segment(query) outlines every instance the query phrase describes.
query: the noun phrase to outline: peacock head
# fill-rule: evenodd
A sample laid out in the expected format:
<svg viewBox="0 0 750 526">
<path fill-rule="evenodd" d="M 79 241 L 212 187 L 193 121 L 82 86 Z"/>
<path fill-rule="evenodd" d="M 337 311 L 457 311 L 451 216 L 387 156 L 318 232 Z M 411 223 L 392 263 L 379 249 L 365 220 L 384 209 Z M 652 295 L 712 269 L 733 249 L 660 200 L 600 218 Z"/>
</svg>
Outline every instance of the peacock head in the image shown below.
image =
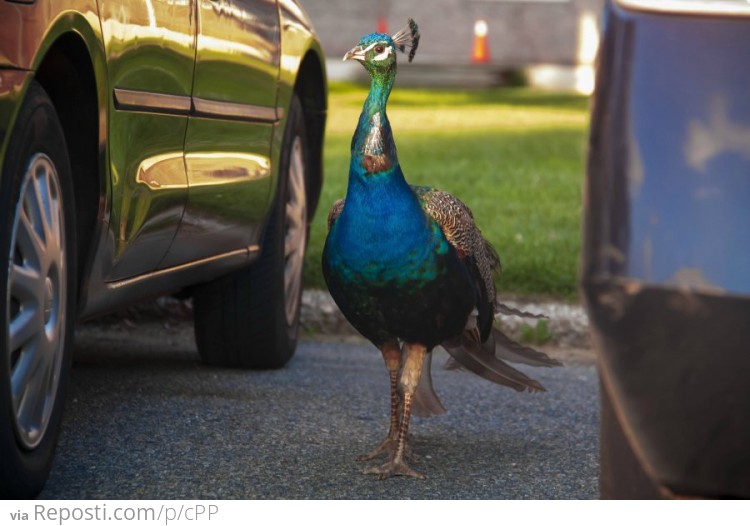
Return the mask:
<svg viewBox="0 0 750 526">
<path fill-rule="evenodd" d="M 393 68 L 396 62 L 396 51 L 406 52 L 409 48 L 408 60 L 411 62 L 416 52 L 420 37 L 417 24 L 410 17 L 407 26 L 392 36 L 382 33 L 372 33 L 363 37 L 356 46 L 346 53 L 343 60 L 358 60 L 370 74 L 387 71 Z"/>
</svg>

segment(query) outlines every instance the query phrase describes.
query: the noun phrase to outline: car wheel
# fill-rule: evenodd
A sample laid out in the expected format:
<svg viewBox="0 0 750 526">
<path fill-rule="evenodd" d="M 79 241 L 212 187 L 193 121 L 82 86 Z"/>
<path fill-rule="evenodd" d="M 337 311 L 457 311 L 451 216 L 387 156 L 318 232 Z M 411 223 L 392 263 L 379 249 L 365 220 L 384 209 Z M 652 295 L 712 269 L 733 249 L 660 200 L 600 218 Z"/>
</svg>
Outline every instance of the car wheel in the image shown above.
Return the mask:
<svg viewBox="0 0 750 526">
<path fill-rule="evenodd" d="M 264 238 L 259 259 L 250 266 L 206 284 L 197 286 L 194 291 L 194 308 L 196 341 L 202 361 L 214 365 L 259 368 L 280 368 L 290 360 L 295 351 L 299 323 L 303 265 L 309 229 L 306 185 L 307 149 L 302 107 L 295 96 L 290 107 L 281 155 L 277 193 Z"/>
<path fill-rule="evenodd" d="M 47 94 L 35 81 L 31 83 L 9 142 L 0 185 L 0 406 L 4 416 L 0 420 L 0 490 L 4 496 L 25 498 L 35 496 L 43 487 L 50 469 L 59 432 L 72 350 L 73 322 L 75 311 L 75 227 L 71 171 L 63 133 L 55 110 Z"/>
</svg>

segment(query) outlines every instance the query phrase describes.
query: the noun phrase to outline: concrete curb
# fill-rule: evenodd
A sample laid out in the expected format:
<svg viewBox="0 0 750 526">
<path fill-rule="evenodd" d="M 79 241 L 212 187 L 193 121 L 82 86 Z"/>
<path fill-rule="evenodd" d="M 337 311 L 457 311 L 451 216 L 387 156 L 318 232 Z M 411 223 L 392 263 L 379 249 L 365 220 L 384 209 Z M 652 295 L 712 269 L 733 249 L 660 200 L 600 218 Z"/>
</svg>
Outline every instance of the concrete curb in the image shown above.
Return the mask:
<svg viewBox="0 0 750 526">
<path fill-rule="evenodd" d="M 502 315 L 497 318 L 505 333 L 517 340 L 535 345 L 543 344 L 580 349 L 590 349 L 589 322 L 584 309 L 580 305 L 551 301 L 511 300 L 500 298 L 504 304 L 525 311 L 546 316 L 544 320 Z M 343 337 L 359 336 L 358 332 L 348 323 L 328 292 L 323 290 L 305 290 L 303 294 L 301 308 L 301 323 L 302 335 L 308 336 Z M 177 325 L 184 322 L 192 322 L 193 312 L 191 299 L 182 300 L 166 296 L 97 319 L 99 323 L 121 323 L 133 327 L 144 321 L 158 321 L 167 326 Z"/>
<path fill-rule="evenodd" d="M 503 304 L 522 310 L 546 316 L 547 320 L 539 320 L 501 315 L 499 321 L 504 330 L 514 338 L 534 344 L 545 343 L 578 348 L 590 348 L 589 321 L 584 309 L 580 305 L 548 301 L 537 302 L 529 301 L 514 301 L 502 299 Z M 303 292 L 301 318 L 301 323 L 304 331 L 313 335 L 358 335 L 357 331 L 346 320 L 327 291 L 319 290 L 312 290 Z"/>
</svg>

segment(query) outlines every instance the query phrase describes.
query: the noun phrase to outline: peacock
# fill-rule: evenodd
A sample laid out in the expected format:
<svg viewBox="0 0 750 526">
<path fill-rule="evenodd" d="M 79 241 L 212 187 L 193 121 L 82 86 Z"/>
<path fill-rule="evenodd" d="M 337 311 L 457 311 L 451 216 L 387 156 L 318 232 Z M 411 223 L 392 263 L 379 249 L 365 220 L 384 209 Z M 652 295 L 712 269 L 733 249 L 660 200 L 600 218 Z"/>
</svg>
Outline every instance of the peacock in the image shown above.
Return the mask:
<svg viewBox="0 0 750 526">
<path fill-rule="evenodd" d="M 408 53 L 409 63 L 414 58 L 420 37 L 417 24 L 410 18 L 406 27 L 392 36 L 378 32 L 366 35 L 343 58 L 360 62 L 371 76 L 371 85 L 351 143 L 351 157 L 346 197 L 335 202 L 328 216 L 328 233 L 322 257 L 323 273 L 332 297 L 351 324 L 381 351 L 390 379 L 390 428 L 384 441 L 359 459 L 369 461 L 386 454 L 387 461 L 364 471 L 385 478 L 396 475 L 425 478 L 407 465 L 410 415 L 429 416 L 446 412 L 432 386 L 431 371 L 432 349 L 442 345 L 452 357 L 450 367 L 461 367 L 493 382 L 521 391 L 544 391 L 543 385 L 505 363 L 502 359 L 538 366 L 556 366 L 562 364 L 541 352 L 515 342 L 493 325 L 497 313 L 536 316 L 498 303 L 493 273 L 500 270 L 500 258 L 476 226 L 471 210 L 453 195 L 433 188 L 410 186 L 403 176 L 385 107 L 397 74 L 397 51 Z"/>
</svg>

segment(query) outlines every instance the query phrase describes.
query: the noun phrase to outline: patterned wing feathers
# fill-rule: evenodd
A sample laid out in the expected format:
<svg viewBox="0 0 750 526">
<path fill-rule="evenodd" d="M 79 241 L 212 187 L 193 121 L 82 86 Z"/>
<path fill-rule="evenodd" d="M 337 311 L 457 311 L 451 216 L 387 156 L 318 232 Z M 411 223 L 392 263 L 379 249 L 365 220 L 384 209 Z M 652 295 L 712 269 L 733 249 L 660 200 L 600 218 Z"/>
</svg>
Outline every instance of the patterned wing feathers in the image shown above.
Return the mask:
<svg viewBox="0 0 750 526">
<path fill-rule="evenodd" d="M 328 230 L 330 231 L 332 225 L 341 213 L 344 207 L 344 199 L 337 199 L 333 204 L 330 210 L 328 215 L 327 222 Z"/>
<path fill-rule="evenodd" d="M 500 269 L 500 260 L 495 250 L 484 238 L 475 223 L 472 212 L 464 203 L 454 196 L 446 192 L 427 187 L 412 187 L 426 213 L 437 222 L 446 238 L 457 251 L 462 258 L 470 257 L 474 261 L 482 280 L 488 298 L 494 303 L 496 292 L 493 276 L 493 272 Z"/>
</svg>

